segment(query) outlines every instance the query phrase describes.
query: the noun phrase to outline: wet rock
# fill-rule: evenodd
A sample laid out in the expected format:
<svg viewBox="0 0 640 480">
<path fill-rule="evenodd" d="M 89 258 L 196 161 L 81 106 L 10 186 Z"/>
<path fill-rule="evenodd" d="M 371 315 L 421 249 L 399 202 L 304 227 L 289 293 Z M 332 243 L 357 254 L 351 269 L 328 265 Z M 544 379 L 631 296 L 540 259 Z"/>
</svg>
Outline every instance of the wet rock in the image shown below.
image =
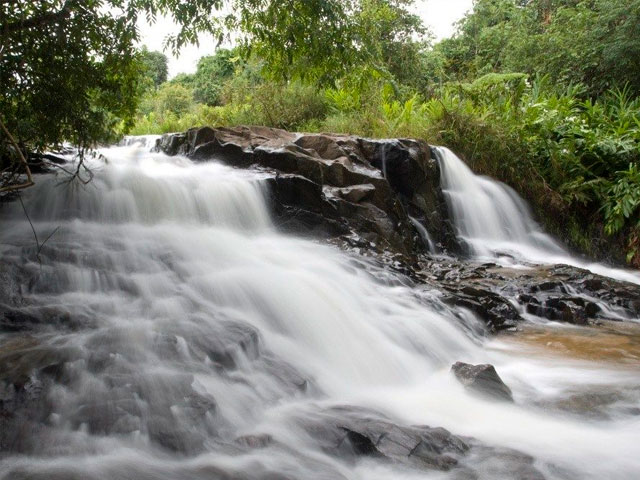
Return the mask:
<svg viewBox="0 0 640 480">
<path fill-rule="evenodd" d="M 362 457 L 382 463 L 389 462 L 420 471 L 429 470 L 448 471 L 452 478 L 474 480 L 482 478 L 512 478 L 518 480 L 544 480 L 544 476 L 534 467 L 533 457 L 513 449 L 495 447 L 483 444 L 475 439 L 456 435 L 443 428 L 404 425 L 393 421 L 378 412 L 366 408 L 351 406 L 339 406 L 316 412 L 308 412 L 299 419 L 299 424 L 319 445 L 327 453 L 347 461 L 356 461 Z"/>
<path fill-rule="evenodd" d="M 439 170 L 426 143 L 412 140 L 377 141 L 342 135 L 303 135 L 262 127 L 211 128 L 206 127 L 175 135 L 166 135 L 158 141 L 156 148 L 170 154 L 182 154 L 199 161 L 215 159 L 240 168 L 256 166 L 276 172 L 275 178 L 269 181 L 277 224 L 285 229 L 344 239 L 354 234 L 360 235 L 381 250 L 388 250 L 406 255 L 411 255 L 424 248 L 416 239 L 420 237 L 406 215 L 409 209 L 440 240 L 440 233 L 451 230 L 444 222 L 445 208 L 439 192 Z"/>
<path fill-rule="evenodd" d="M 346 201 L 354 203 L 358 203 L 371 197 L 375 191 L 375 187 L 371 184 L 365 184 L 361 185 L 358 185 L 342 188 L 337 189 L 337 194 Z"/>
<path fill-rule="evenodd" d="M 450 259 L 442 260 L 432 259 L 420 264 L 424 280 L 433 288 L 444 292 L 442 300 L 449 305 L 467 308 L 484 321 L 490 332 L 517 329 L 523 320 L 521 312 L 557 322 L 597 326 L 607 321 L 637 318 L 640 314 L 636 312 L 636 302 L 640 297 L 640 286 L 596 275 L 579 268 L 562 265 L 536 266 L 526 270 L 487 264 L 476 264 L 470 261 Z M 587 286 L 598 290 L 589 290 Z"/>
<path fill-rule="evenodd" d="M 41 324 L 41 319 L 37 316 L 25 310 L 11 309 L 4 309 L 4 311 L 0 311 L 0 331 L 7 332 L 30 331 L 34 329 L 37 326 Z"/>
<path fill-rule="evenodd" d="M 469 478 L 480 479 L 493 479 L 493 478 L 517 480 L 545 480 L 545 476 L 534 466 L 535 459 L 531 456 L 513 449 L 474 444 L 472 450 L 468 456 L 464 458 L 463 464 L 471 469 L 474 476 Z M 481 476 L 475 476 L 475 471 L 481 472 Z"/>
<path fill-rule="evenodd" d="M 249 448 L 254 449 L 258 449 L 267 447 L 273 443 L 273 436 L 266 434 L 259 435 L 249 435 L 238 437 L 235 441 L 238 445 Z"/>
<path fill-rule="evenodd" d="M 427 468 L 446 471 L 456 466 L 459 458 L 470 449 L 465 440 L 452 434 L 443 428 L 433 428 L 426 426 L 405 426 L 396 424 L 376 412 L 362 408 L 349 406 L 332 408 L 317 414 L 312 414 L 301 420 L 306 431 L 319 442 L 321 447 L 328 453 L 347 459 L 353 459 L 364 456 L 377 458 L 383 461 L 390 461 L 421 469 Z"/>
<path fill-rule="evenodd" d="M 509 300 L 497 293 L 490 290 L 469 285 L 445 285 L 448 296 L 444 298 L 445 303 L 463 307 L 472 311 L 485 321 L 490 330 L 495 332 L 515 327 L 516 323 L 522 319 L 519 313 Z"/>
<path fill-rule="evenodd" d="M 498 399 L 506 401 L 513 402 L 511 390 L 504 383 L 493 366 L 489 364 L 473 365 L 461 362 L 456 362 L 452 367 L 452 371 L 456 377 L 464 386 L 473 391 Z"/>
</svg>

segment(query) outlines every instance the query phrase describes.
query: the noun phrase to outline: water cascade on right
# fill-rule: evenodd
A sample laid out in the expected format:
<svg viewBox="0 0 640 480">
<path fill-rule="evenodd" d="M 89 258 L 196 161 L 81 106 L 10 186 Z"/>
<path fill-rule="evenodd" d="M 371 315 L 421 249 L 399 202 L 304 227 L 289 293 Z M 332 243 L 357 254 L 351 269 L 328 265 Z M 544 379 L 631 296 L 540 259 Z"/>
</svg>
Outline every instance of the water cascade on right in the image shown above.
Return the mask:
<svg viewBox="0 0 640 480">
<path fill-rule="evenodd" d="M 533 263 L 552 264 L 567 264 L 588 269 L 599 274 L 640 284 L 640 276 L 629 271 L 610 268 L 601 264 L 586 262 L 574 257 L 559 243 L 541 229 L 524 200 L 509 186 L 485 176 L 476 175 L 458 156 L 446 147 L 433 147 L 440 167 L 442 190 L 458 239 L 473 257 L 483 260 L 489 260 L 507 264 Z"/>
</svg>

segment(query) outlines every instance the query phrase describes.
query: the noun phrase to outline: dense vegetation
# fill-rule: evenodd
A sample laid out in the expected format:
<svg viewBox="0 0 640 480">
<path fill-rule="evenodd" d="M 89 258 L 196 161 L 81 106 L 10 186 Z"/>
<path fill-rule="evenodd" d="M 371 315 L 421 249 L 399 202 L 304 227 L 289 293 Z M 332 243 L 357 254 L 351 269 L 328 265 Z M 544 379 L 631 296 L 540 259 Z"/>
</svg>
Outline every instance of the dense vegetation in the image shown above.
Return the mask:
<svg viewBox="0 0 640 480">
<path fill-rule="evenodd" d="M 7 127 L 25 144 L 36 147 L 65 139 L 101 141 L 107 133 L 159 133 L 182 130 L 198 125 L 262 124 L 296 130 L 344 132 L 377 137 L 412 136 L 447 145 L 460 153 L 475 170 L 507 182 L 526 197 L 543 223 L 575 248 L 594 255 L 619 258 L 624 250 L 630 263 L 640 267 L 640 169 L 640 0 L 476 0 L 473 10 L 458 23 L 455 35 L 436 44 L 419 18 L 410 12 L 411 0 L 308 1 L 272 2 L 197 0 L 182 9 L 170 1 L 111 2 L 114 6 L 124 4 L 137 13 L 172 12 L 184 29 L 168 43 L 176 48 L 208 29 L 223 37 L 233 31 L 234 49 L 220 49 L 201 59 L 195 74 L 181 74 L 167 82 L 160 53 L 135 51 L 131 46 L 135 36 L 121 18 L 123 46 L 109 44 L 109 52 L 88 55 L 94 63 L 82 64 L 79 71 L 106 81 L 91 83 L 84 79 L 86 95 L 64 101 L 87 103 L 60 105 L 61 119 L 42 116 L 48 105 L 38 95 L 50 88 L 34 80 L 35 87 L 12 84 L 17 67 L 6 68 L 6 53 L 0 58 L 10 90 L 0 106 Z M 81 60 L 87 49 L 102 50 L 81 42 L 66 55 Z M 202 13 L 231 3 L 233 15 L 217 17 Z M 11 45 L 12 15 L 3 24 L 3 45 Z M 77 91 L 80 77 L 62 86 Z M 38 129 L 53 129 L 51 135 L 41 135 L 33 140 Z M 106 64 L 111 49 L 119 62 Z M 30 19 L 38 12 L 21 12 Z M 93 124 L 85 117 L 95 115 Z M 49 42 L 46 35 L 37 42 Z"/>
</svg>

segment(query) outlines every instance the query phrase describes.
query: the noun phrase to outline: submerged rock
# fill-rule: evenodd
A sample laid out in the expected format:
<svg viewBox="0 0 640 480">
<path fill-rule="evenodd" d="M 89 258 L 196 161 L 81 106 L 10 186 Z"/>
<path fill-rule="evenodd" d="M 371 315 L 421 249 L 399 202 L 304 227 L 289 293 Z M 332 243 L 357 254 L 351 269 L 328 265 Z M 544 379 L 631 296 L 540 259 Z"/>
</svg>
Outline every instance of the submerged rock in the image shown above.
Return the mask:
<svg viewBox="0 0 640 480">
<path fill-rule="evenodd" d="M 389 418 L 376 411 L 356 406 L 337 406 L 318 412 L 308 412 L 300 421 L 301 426 L 319 445 L 324 452 L 348 462 L 366 458 L 383 463 L 392 463 L 420 471 L 434 470 L 451 472 L 452 478 L 465 479 L 494 478 L 507 478 L 506 473 L 510 473 L 509 478 L 520 480 L 544 480 L 544 476 L 533 466 L 534 458 L 516 450 L 486 445 L 473 438 L 459 436 L 443 428 L 420 425 L 405 425 Z"/>
<path fill-rule="evenodd" d="M 426 426 L 409 426 L 397 424 L 375 411 L 353 406 L 342 406 L 328 409 L 322 412 L 312 414 L 301 420 L 303 427 L 319 444 L 324 451 L 340 458 L 351 459 L 367 456 L 402 464 L 420 469 L 426 468 L 446 471 L 456 466 L 459 460 L 470 448 L 465 439 L 457 436 L 443 428 L 433 428 Z"/>
<path fill-rule="evenodd" d="M 473 391 L 498 399 L 506 401 L 513 402 L 512 392 L 499 376 L 493 365 L 487 364 L 474 365 L 461 362 L 456 362 L 452 367 L 452 371 L 456 377 L 464 386 Z"/>
</svg>

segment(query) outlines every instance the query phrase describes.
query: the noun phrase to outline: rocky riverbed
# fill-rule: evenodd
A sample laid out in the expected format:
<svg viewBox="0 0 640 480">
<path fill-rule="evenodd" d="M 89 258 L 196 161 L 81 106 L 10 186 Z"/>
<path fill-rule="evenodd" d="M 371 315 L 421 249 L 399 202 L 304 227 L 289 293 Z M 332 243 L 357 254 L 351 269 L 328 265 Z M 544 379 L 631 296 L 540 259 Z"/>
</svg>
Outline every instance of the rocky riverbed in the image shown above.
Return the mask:
<svg viewBox="0 0 640 480">
<path fill-rule="evenodd" d="M 633 274 L 576 261 L 573 265 L 530 261 L 506 250 L 481 259 L 464 239 L 443 187 L 438 151 L 422 141 L 402 139 L 379 141 L 346 136 L 297 134 L 260 127 L 194 129 L 182 134 L 166 135 L 150 146 L 145 139 L 129 139 L 129 145 L 103 150 L 108 162 L 94 161 L 95 184 L 61 194 L 53 174 L 39 174 L 39 188 L 24 199 L 37 232 L 56 232 L 45 245 L 36 245 L 16 203 L 3 205 L 2 218 L 10 228 L 0 233 L 0 479 L 197 479 L 394 478 L 513 479 L 632 478 L 638 467 L 636 423 L 640 420 L 640 289 Z M 614 272 L 618 279 L 593 272 Z"/>
<path fill-rule="evenodd" d="M 469 257 L 465 245 L 456 238 L 453 220 L 443 197 L 440 169 L 432 148 L 424 142 L 407 139 L 378 141 L 348 136 L 313 134 L 296 134 L 264 127 L 212 128 L 205 127 L 180 134 L 164 135 L 154 148 L 170 155 L 181 154 L 198 161 L 219 160 L 238 168 L 260 169 L 269 173 L 270 206 L 281 230 L 328 240 L 346 250 L 369 256 L 416 281 L 442 292 L 445 303 L 469 309 L 481 318 L 492 332 L 514 328 L 527 316 L 576 325 L 598 325 L 605 321 L 631 320 L 640 317 L 640 288 L 634 284 L 595 274 L 586 269 L 568 265 L 543 265 L 521 262 L 511 267 L 492 262 L 478 262 Z M 422 228 L 430 235 L 428 241 L 421 232 Z"/>
</svg>

